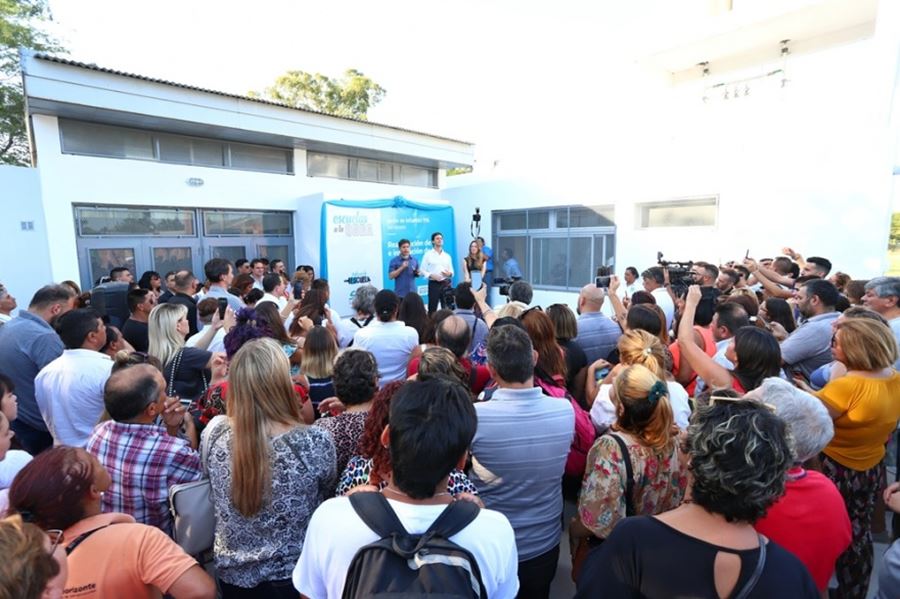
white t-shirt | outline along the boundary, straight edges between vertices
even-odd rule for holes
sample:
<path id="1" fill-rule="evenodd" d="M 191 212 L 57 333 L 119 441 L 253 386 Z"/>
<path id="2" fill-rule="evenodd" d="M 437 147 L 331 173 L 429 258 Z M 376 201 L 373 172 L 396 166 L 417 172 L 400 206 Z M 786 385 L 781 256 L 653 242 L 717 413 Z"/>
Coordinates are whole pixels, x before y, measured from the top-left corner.
<path id="1" fill-rule="evenodd" d="M 312 516 L 308 525 L 301 555 L 291 577 L 295 588 L 310 599 L 336 599 L 342 596 L 347 572 L 354 556 L 360 548 L 379 540 L 379 536 L 361 521 L 347 497 L 336 497 L 323 502 Z M 513 530 L 506 517 L 498 511 L 482 509 L 474 522 L 449 539 L 471 552 L 479 567 L 487 595 L 493 599 L 515 598 L 518 590 L 518 558 Z M 422 534 L 434 522 L 446 505 L 414 505 L 387 499 L 404 527 L 410 534 Z"/>
<path id="2" fill-rule="evenodd" d="M 32 460 L 32 456 L 25 451 L 21 450 L 10 450 L 6 453 L 6 457 L 0 462 L 0 489 L 5 489 L 11 486 L 13 480 L 18 472 L 28 464 Z"/>
<path id="3" fill-rule="evenodd" d="M 110 357 L 97 351 L 85 349 L 69 349 L 42 369 L 35 379 L 35 398 L 41 413 L 56 446 L 63 445 L 84 448 L 104 409 L 104 387 L 114 363 Z"/>
<path id="4" fill-rule="evenodd" d="M 405 379 L 407 365 L 411 353 L 419 342 L 418 332 L 414 329 L 405 325 L 402 321 L 382 322 L 375 319 L 367 326 L 359 330 L 354 336 L 353 348 L 368 350 L 375 356 L 380 377 L 379 385 L 383 386 L 389 382 Z"/>
<path id="5" fill-rule="evenodd" d="M 675 310 L 674 303 L 668 291 L 663 287 L 659 287 L 651 292 L 655 299 L 657 304 L 665 314 L 667 331 L 671 331 Z"/>
<path id="6" fill-rule="evenodd" d="M 438 280 L 443 280 L 447 278 L 451 278 L 454 273 L 451 256 L 445 251 L 438 252 L 433 249 L 425 252 L 420 265 L 420 272 L 431 280 L 431 275 L 439 275 Z M 445 270 L 451 272 L 450 277 L 446 277 L 440 273 Z"/>
<path id="7" fill-rule="evenodd" d="M 222 327 L 215 333 L 206 350 L 214 353 L 218 352 L 223 353 L 225 352 L 224 339 L 227 333 L 224 327 Z M 186 340 L 185 345 L 187 347 L 197 347 L 199 340 L 205 334 L 202 332 L 198 332 Z"/>
<path id="8" fill-rule="evenodd" d="M 610 398 L 611 384 L 602 384 L 591 407 L 590 416 L 593 423 L 598 432 L 604 431 L 616 422 L 616 409 Z M 680 383 L 673 381 L 666 381 L 669 394 L 669 401 L 672 408 L 674 420 L 677 426 L 683 430 L 688 426 L 691 413 L 688 394 Z"/>

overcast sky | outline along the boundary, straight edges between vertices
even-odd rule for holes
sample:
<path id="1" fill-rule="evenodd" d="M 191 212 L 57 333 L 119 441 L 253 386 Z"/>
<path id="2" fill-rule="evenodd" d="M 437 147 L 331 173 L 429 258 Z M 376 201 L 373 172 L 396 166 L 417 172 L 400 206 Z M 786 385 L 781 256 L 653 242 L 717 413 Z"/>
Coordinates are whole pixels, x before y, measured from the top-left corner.
<path id="1" fill-rule="evenodd" d="M 387 89 L 385 100 L 368 114 L 371 120 L 475 142 L 494 157 L 520 150 L 528 132 L 552 131 L 560 121 L 571 124 L 575 117 L 592 114 L 632 74 L 636 48 L 651 35 L 644 17 L 663 0 L 608 1 L 459 0 L 453 3 L 416 0 L 316 2 L 273 0 L 234 2 L 218 0 L 159 0 L 152 3 L 116 0 L 50 0 L 56 29 L 73 59 L 178 82 L 238 93 L 265 87 L 286 70 L 297 69 L 337 76 L 348 67 L 360 70 Z"/>

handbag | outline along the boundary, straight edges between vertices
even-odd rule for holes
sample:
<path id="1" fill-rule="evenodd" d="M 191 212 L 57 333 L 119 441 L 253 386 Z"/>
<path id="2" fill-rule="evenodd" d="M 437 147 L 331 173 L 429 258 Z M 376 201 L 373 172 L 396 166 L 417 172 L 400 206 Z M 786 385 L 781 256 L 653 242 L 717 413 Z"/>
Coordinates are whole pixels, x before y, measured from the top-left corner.
<path id="1" fill-rule="evenodd" d="M 207 427 L 208 431 L 200 447 L 201 467 L 205 478 L 193 482 L 177 484 L 170 487 L 168 495 L 170 510 L 174 520 L 173 531 L 173 539 L 188 555 L 197 556 L 212 548 L 215 534 L 215 510 L 212 502 L 211 487 L 208 470 L 208 458 L 210 449 L 215 441 L 224 431 L 223 425 L 227 417 L 222 414 L 212 419 Z"/>
<path id="2" fill-rule="evenodd" d="M 620 436 L 613 433 L 608 433 L 617 443 L 623 458 L 625 468 L 626 480 L 625 499 L 626 517 L 634 516 L 636 512 L 633 501 L 633 489 L 634 485 L 633 468 L 625 442 Z M 580 538 L 574 551 L 571 556 L 572 562 L 572 580 L 577 583 L 583 564 L 591 550 L 602 545 L 603 539 L 592 536 Z"/>

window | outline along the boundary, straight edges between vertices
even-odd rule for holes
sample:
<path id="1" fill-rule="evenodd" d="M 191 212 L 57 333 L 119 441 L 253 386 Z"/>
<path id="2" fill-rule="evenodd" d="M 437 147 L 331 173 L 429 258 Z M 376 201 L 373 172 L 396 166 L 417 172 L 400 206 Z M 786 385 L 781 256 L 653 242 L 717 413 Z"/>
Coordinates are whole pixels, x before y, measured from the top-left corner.
<path id="1" fill-rule="evenodd" d="M 717 223 L 717 197 L 699 199 L 677 200 L 666 202 L 637 204 L 638 216 L 637 221 L 640 228 L 675 227 L 714 227 Z"/>
<path id="2" fill-rule="evenodd" d="M 614 265 L 615 241 L 614 208 L 610 206 L 572 206 L 493 212 L 495 234 L 493 244 L 495 278 L 508 278 L 509 273 L 518 269 L 524 278 L 535 287 L 556 290 L 577 290 L 592 281 L 598 267 Z"/>
<path id="3" fill-rule="evenodd" d="M 318 176 L 383 183 L 427 187 L 437 187 L 437 170 L 397 163 L 311 152 L 307 152 L 307 172 L 309 176 Z"/>
<path id="4" fill-rule="evenodd" d="M 107 276 L 113 268 L 120 267 L 125 267 L 135 274 L 135 253 L 134 248 L 125 248 L 93 249 L 89 250 L 89 257 L 90 271 L 89 278 L 92 283 L 97 283 L 100 277 Z"/>
<path id="5" fill-rule="evenodd" d="M 293 151 L 289 149 L 236 143 L 78 121 L 59 119 L 63 153 L 147 160 L 168 163 L 289 174 L 293 174 Z"/>
<path id="6" fill-rule="evenodd" d="M 291 235 L 291 225 L 292 217 L 291 213 L 281 212 L 220 211 L 203 210 L 205 235 L 212 236 L 283 235 Z"/>
<path id="7" fill-rule="evenodd" d="M 77 207 L 75 215 L 79 234 L 83 236 L 195 236 L 193 210 L 164 209 L 154 208 L 119 208 Z"/>

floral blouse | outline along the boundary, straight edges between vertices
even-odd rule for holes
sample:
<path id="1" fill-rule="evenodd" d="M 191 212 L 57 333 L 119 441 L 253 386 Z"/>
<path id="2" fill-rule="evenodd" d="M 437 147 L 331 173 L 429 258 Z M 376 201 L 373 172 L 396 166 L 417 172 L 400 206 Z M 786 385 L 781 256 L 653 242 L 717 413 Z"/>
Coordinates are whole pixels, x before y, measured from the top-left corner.
<path id="1" fill-rule="evenodd" d="M 358 455 L 351 458 L 341 476 L 336 491 L 337 496 L 346 495 L 349 490 L 357 486 L 370 484 L 370 475 L 372 467 L 372 460 Z M 463 493 L 478 494 L 477 489 L 468 477 L 461 470 L 455 469 L 450 472 L 447 490 L 454 497 Z M 388 483 L 383 480 L 378 489 L 383 489 Z"/>
<path id="2" fill-rule="evenodd" d="M 616 524 L 626 516 L 625 490 L 626 486 L 626 470 L 619 444 L 607 433 L 596 440 L 587 457 L 587 467 L 578 503 L 578 511 L 581 522 L 598 537 L 607 538 Z M 682 501 L 686 489 L 688 477 L 687 458 L 680 451 L 677 443 L 673 443 L 672 451 L 662 453 L 640 444 L 629 434 L 616 432 L 625 442 L 631 460 L 634 477 L 632 500 L 636 515 L 655 515 L 677 507 Z"/>

